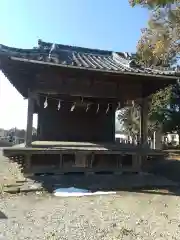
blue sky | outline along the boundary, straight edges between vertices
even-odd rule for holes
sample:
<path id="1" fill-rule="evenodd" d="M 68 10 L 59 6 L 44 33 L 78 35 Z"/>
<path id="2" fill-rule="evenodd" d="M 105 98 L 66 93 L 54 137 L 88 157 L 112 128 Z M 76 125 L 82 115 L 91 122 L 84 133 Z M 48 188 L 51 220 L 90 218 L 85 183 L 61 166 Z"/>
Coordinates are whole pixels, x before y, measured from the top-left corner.
<path id="1" fill-rule="evenodd" d="M 147 10 L 139 7 L 133 8 L 129 6 L 128 0 L 42 0 L 0 0 L 0 44 L 22 48 L 30 48 L 36 46 L 38 39 L 51 42 L 92 48 L 96 48 L 117 51 L 135 52 L 137 43 L 141 34 L 140 29 L 146 26 L 148 15 Z M 0 110 L 1 114 L 0 121 L 0 127 L 10 128 L 15 126 L 24 128 L 26 125 L 26 109 L 27 103 L 16 91 L 9 83 L 1 73 L 0 78 Z"/>

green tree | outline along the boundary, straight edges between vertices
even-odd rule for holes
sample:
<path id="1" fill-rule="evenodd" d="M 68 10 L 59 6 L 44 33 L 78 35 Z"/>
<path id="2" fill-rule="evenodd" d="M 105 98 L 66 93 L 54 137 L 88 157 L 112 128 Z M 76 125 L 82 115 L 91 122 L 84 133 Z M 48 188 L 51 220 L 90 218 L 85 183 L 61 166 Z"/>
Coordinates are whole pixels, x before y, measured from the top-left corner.
<path id="1" fill-rule="evenodd" d="M 171 67 L 176 62 L 179 57 L 180 49 L 180 7 L 178 4 L 180 1 L 145 1 L 131 1 L 132 5 L 142 4 L 144 6 L 151 6 L 151 15 L 148 24 L 147 28 L 143 29 L 141 38 L 137 46 L 137 60 L 142 64 L 157 68 L 156 67 L 158 66 L 162 67 L 166 66 Z M 177 130 L 180 134 L 180 84 L 178 83 L 173 86 L 170 86 L 165 89 L 161 90 L 157 93 L 152 95 L 150 106 L 149 121 L 151 127 L 152 124 L 152 129 L 158 127 L 163 127 L 164 132 Z M 177 3 L 173 5 L 172 3 Z"/>
<path id="2" fill-rule="evenodd" d="M 156 65 L 166 66 L 171 65 L 176 62 L 177 58 L 179 58 L 180 48 L 180 6 L 175 8 L 169 8 L 167 11 L 163 8 L 152 12 L 151 16 L 149 20 L 147 28 L 143 29 L 141 37 L 137 45 L 137 55 L 140 60 L 146 65 L 153 66 L 151 65 L 158 66 Z"/>
<path id="3" fill-rule="evenodd" d="M 159 91 L 151 96 L 150 100 L 149 115 L 149 128 L 151 133 L 154 131 L 158 130 L 159 128 L 163 130 L 163 132 L 172 131 L 166 127 L 165 126 L 167 122 L 169 119 L 170 113 L 169 115 L 170 103 L 172 96 L 172 92 L 173 86 L 168 86 L 168 87 L 164 89 Z"/>
<path id="4" fill-rule="evenodd" d="M 169 86 L 163 90 L 161 90 L 149 97 L 149 105 L 148 126 L 148 132 L 149 136 L 153 136 L 153 132 L 159 130 L 157 129 L 161 129 L 164 131 L 171 131 L 170 126 L 168 128 L 167 122 L 169 120 L 170 112 L 170 101 L 172 97 L 172 86 Z M 122 109 L 118 115 L 118 119 L 120 122 L 122 126 L 123 131 L 130 135 L 134 137 L 140 134 L 140 106 L 137 101 L 136 103 Z M 163 126 L 167 125 L 166 127 Z"/>
<path id="5" fill-rule="evenodd" d="M 180 1 L 178 0 L 129 0 L 129 2 L 133 7 L 137 5 L 141 5 L 146 6 L 153 8 L 158 7 L 164 7 L 170 4 L 177 3 L 179 3 Z"/>
<path id="6" fill-rule="evenodd" d="M 164 121 L 164 126 L 163 124 L 164 130 L 165 132 L 172 131 L 177 131 L 178 134 L 180 134 L 180 85 L 179 81 L 174 85 L 173 84 L 172 89 L 168 106 L 166 110 L 166 121 Z"/>
<path id="7" fill-rule="evenodd" d="M 148 23 L 148 27 L 142 30 L 142 35 L 137 47 L 136 61 L 137 61 L 144 65 L 154 67 L 160 66 L 161 67 L 169 67 L 173 65 L 179 57 L 180 47 L 180 7 L 177 5 L 180 1 L 166 1 L 160 0 L 138 1 L 130 1 L 132 6 L 140 4 L 147 7 L 150 7 L 151 15 Z M 173 86 L 169 86 L 165 89 L 161 90 L 154 94 L 149 99 L 149 118 L 148 123 L 150 136 L 154 130 L 162 129 L 164 132 L 176 130 L 180 134 L 180 84 L 178 83 Z M 138 134 L 140 130 L 140 113 L 138 104 L 135 104 L 122 110 L 118 116 L 118 118 L 122 126 L 124 131 L 133 137 L 133 136 Z M 176 3 L 176 5 L 172 7 L 172 3 Z"/>
<path id="8" fill-rule="evenodd" d="M 126 107 L 119 112 L 118 116 L 118 120 L 119 120 L 122 127 L 122 131 L 129 135 L 133 137 L 133 138 L 138 135 L 140 130 L 139 111 L 140 110 L 138 105 L 137 104 L 133 104 L 130 106 Z"/>

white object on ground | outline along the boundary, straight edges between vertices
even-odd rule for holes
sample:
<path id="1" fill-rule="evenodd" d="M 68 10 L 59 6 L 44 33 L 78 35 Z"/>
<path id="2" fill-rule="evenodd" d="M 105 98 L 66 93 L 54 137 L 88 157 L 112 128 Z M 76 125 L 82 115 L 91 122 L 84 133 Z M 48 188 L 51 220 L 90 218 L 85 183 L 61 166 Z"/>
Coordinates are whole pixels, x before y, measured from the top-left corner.
<path id="1" fill-rule="evenodd" d="M 72 187 L 68 188 L 60 188 L 55 190 L 54 193 L 55 196 L 64 197 L 79 196 L 79 197 L 82 196 L 86 196 L 101 195 L 116 194 L 116 192 L 105 192 L 103 191 L 91 192 L 88 190 L 84 189 L 80 189 Z"/>

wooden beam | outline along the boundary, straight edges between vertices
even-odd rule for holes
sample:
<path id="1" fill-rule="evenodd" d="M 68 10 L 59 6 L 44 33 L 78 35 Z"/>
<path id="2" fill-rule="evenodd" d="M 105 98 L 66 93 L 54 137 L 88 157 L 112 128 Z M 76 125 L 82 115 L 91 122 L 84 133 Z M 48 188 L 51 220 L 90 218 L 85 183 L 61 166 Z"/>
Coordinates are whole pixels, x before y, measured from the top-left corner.
<path id="1" fill-rule="evenodd" d="M 34 95 L 33 93 L 29 91 L 28 96 L 28 103 L 27 118 L 27 125 L 26 132 L 25 141 L 25 145 L 26 147 L 30 147 L 32 142 L 32 135 L 33 121 L 34 105 Z"/>
<path id="2" fill-rule="evenodd" d="M 115 98 L 119 98 L 123 99 L 130 100 L 141 98 L 142 86 L 140 80 L 136 81 L 133 81 L 129 78 L 121 77 L 121 79 L 114 78 L 113 76 L 107 76 L 95 77 L 86 75 L 82 76 L 69 76 L 65 74 L 55 72 L 52 74 L 43 72 L 39 75 L 36 81 L 34 88 L 39 92 L 43 91 L 47 91 L 54 92 L 57 94 L 65 94 L 73 96 L 78 96 L 76 95 L 87 97 Z"/>
<path id="3" fill-rule="evenodd" d="M 36 92 L 42 93 L 57 94 L 61 94 L 75 96 L 91 97 L 104 98 L 112 98 L 129 100 L 133 100 L 141 97 L 141 86 L 134 84 L 127 84 L 119 85 L 115 84 L 95 83 L 91 86 L 87 85 L 74 83 L 75 84 L 69 84 L 67 78 L 67 82 L 66 84 L 54 83 L 50 83 L 44 82 L 46 83 L 38 83 L 36 87 Z"/>

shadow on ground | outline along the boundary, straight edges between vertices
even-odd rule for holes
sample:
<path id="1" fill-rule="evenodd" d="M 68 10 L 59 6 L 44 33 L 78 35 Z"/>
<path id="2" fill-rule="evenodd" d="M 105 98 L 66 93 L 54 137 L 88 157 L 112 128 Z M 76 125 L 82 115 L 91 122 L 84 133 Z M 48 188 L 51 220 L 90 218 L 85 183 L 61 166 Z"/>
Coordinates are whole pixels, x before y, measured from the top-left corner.
<path id="1" fill-rule="evenodd" d="M 137 192 L 153 194 L 174 195 L 180 195 L 179 186 L 178 184 L 163 177 L 155 176 L 151 174 L 145 174 L 141 175 L 137 174 L 110 175 L 98 175 L 86 176 L 78 174 L 74 174 L 72 175 L 61 175 L 57 176 L 53 175 L 43 176 L 35 176 L 31 177 L 31 182 L 33 179 L 33 184 L 38 186 L 39 183 L 43 188 L 49 192 L 54 192 L 52 191 L 58 188 L 65 188 L 74 187 L 82 189 L 86 189 L 93 192 L 98 191 L 114 191 L 118 192 L 120 191 Z"/>
<path id="2" fill-rule="evenodd" d="M 173 195 L 180 196 L 180 161 L 172 160 L 154 160 L 149 160 L 148 163 L 143 170 L 146 174 L 131 174 L 115 175 L 107 174 L 89 175 L 87 176 L 79 174 L 60 175 L 34 176 L 30 178 L 36 183 L 41 183 L 43 188 L 50 192 L 57 188 L 63 188 L 73 187 L 87 189 L 93 191 L 122 191 L 139 192 L 152 194 Z"/>
<path id="3" fill-rule="evenodd" d="M 167 160 L 163 160 L 156 162 L 155 161 L 150 164 L 149 168 L 149 172 L 154 174 L 157 175 L 163 176 L 170 180 L 175 181 L 180 183 L 180 160 L 176 160 L 168 159 Z"/>
<path id="4" fill-rule="evenodd" d="M 5 219 L 7 219 L 7 217 L 1 210 L 0 212 L 0 220 Z"/>

